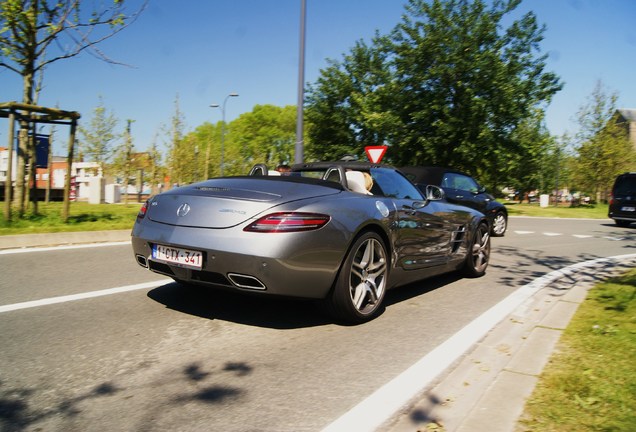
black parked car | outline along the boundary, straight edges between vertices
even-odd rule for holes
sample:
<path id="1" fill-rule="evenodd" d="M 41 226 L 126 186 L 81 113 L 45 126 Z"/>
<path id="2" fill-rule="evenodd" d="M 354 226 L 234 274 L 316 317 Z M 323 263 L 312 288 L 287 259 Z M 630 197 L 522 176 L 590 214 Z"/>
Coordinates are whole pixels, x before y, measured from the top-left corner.
<path id="1" fill-rule="evenodd" d="M 486 215 L 490 223 L 492 235 L 500 237 L 506 233 L 508 213 L 504 205 L 496 201 L 494 197 L 486 192 L 486 189 L 470 176 L 462 172 L 450 168 L 434 167 L 421 167 L 403 167 L 398 169 L 421 190 L 425 191 L 427 185 L 433 185 L 441 187 L 445 192 L 447 201 L 476 209 Z"/>
<path id="2" fill-rule="evenodd" d="M 629 226 L 632 222 L 636 222 L 636 172 L 630 172 L 619 175 L 616 179 L 612 191 L 612 195 L 610 201 L 608 216 L 613 219 L 618 226 L 625 227 Z"/>

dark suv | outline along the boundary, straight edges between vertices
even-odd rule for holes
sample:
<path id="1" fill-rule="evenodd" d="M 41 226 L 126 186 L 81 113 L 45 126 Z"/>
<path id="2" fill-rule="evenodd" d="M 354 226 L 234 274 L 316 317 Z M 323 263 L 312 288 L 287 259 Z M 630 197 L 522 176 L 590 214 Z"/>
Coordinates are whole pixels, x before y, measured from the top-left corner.
<path id="1" fill-rule="evenodd" d="M 613 219 L 618 226 L 625 227 L 629 226 L 632 222 L 636 222 L 636 172 L 629 172 L 619 175 L 616 179 L 612 191 L 612 195 L 610 201 L 608 216 Z"/>

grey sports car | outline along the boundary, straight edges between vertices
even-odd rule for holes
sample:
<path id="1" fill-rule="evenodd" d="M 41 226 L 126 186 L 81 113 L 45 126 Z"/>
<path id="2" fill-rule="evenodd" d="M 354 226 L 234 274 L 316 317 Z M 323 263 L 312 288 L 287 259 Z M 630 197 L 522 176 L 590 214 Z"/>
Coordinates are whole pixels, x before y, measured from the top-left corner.
<path id="1" fill-rule="evenodd" d="M 216 178 L 167 191 L 149 199 L 141 208 L 132 232 L 132 244 L 136 263 L 154 272 L 169 276 L 181 284 L 221 287 L 248 292 L 319 299 L 336 319 L 352 323 L 366 322 L 380 314 L 386 290 L 446 272 L 461 270 L 470 278 L 485 274 L 490 254 L 489 224 L 483 214 L 470 208 L 448 203 L 441 188 L 431 185 L 425 189 L 425 195 L 397 170 L 389 166 L 350 162 L 322 162 L 294 165 L 289 173 L 270 172 L 265 165 L 256 165 L 248 176 Z"/>

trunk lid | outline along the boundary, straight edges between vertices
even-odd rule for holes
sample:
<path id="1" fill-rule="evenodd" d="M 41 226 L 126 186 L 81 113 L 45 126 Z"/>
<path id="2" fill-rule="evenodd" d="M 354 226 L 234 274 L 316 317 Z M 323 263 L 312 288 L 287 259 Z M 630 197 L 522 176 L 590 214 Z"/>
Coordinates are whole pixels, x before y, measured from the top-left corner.
<path id="1" fill-rule="evenodd" d="M 174 189 L 156 196 L 151 200 L 146 217 L 153 221 L 172 225 L 205 228 L 226 228 L 238 225 L 272 208 L 285 203 L 340 193 L 341 190 L 335 187 L 301 179 L 286 179 L 262 177 L 237 177 L 215 179 Z"/>

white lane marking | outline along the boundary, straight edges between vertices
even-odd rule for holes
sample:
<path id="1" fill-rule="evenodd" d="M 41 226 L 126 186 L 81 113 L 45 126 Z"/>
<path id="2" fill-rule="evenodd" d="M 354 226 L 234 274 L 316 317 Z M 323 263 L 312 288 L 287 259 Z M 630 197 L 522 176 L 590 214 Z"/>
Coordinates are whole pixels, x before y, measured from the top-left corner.
<path id="1" fill-rule="evenodd" d="M 395 378 L 377 390 L 346 413 L 325 428 L 322 432 L 358 431 L 356 432 L 375 431 L 400 410 L 407 406 L 410 401 L 432 383 L 434 379 L 458 359 L 500 322 L 538 291 L 550 283 L 577 270 L 611 260 L 636 259 L 636 254 L 631 254 L 588 261 L 572 265 L 549 273 L 518 289 L 448 339 Z"/>
<path id="2" fill-rule="evenodd" d="M 542 235 L 552 237 L 560 236 L 564 235 L 563 233 L 547 232 L 543 232 Z M 581 239 L 589 238 L 593 238 L 593 235 L 588 235 L 572 234 L 573 237 Z M 601 238 L 608 239 L 614 241 L 621 241 L 626 238 L 618 237 L 605 236 Z M 535 234 L 535 232 L 533 231 L 515 231 L 513 232 L 520 235 Z"/>
<path id="3" fill-rule="evenodd" d="M 115 294 L 143 289 L 154 288 L 162 285 L 168 282 L 172 282 L 172 279 L 166 279 L 157 281 L 143 283 L 107 289 L 62 296 L 48 298 L 37 300 L 18 303 L 0 306 L 0 313 L 8 312 L 18 310 L 67 302 Z"/>
<path id="4" fill-rule="evenodd" d="M 81 244 L 62 246 L 40 247 L 24 247 L 26 248 L 0 250 L 0 255 L 4 255 L 24 253 L 37 252 L 41 252 L 63 250 L 86 248 L 92 248 L 110 246 L 116 246 L 130 244 L 132 243 L 129 241 L 123 241 L 119 242 L 109 242 L 99 243 Z"/>
<path id="5" fill-rule="evenodd" d="M 607 222 L 614 223 L 613 219 L 607 218 L 608 219 L 588 218 L 577 218 L 555 217 L 550 217 L 528 216 L 524 216 L 510 215 L 509 218 L 530 219 L 530 220 L 535 219 L 559 220 L 585 221 L 590 221 Z"/>

